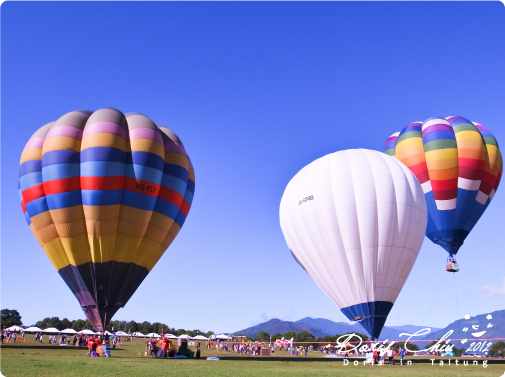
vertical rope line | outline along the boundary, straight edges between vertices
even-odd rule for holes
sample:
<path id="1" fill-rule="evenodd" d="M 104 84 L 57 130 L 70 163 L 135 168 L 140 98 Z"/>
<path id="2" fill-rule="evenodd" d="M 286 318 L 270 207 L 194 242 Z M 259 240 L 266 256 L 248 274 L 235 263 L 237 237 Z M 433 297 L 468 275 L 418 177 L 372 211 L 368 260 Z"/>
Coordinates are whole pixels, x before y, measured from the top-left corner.
<path id="1" fill-rule="evenodd" d="M 456 301 L 457 319 L 456 321 L 458 325 L 458 338 L 461 338 L 461 333 L 459 321 L 460 318 L 459 313 L 458 301 L 457 294 L 457 290 L 456 281 L 455 279 L 456 273 L 453 273 L 454 277 L 454 281 L 455 295 Z"/>
<path id="2" fill-rule="evenodd" d="M 435 300 L 441 283 L 445 270 L 442 270 L 442 272 L 440 278 L 435 294 L 427 312 L 425 317 L 421 323 L 421 326 L 423 326 L 425 321 L 431 310 L 433 304 Z"/>
<path id="3" fill-rule="evenodd" d="M 399 312 L 395 322 L 395 328 L 398 324 L 398 323 L 400 316 L 403 305 L 404 300 L 405 296 L 405 295 L 406 294 L 402 295 L 402 298 L 400 303 Z M 390 337 L 393 330 L 397 330 L 392 327 L 388 335 L 387 340 Z"/>

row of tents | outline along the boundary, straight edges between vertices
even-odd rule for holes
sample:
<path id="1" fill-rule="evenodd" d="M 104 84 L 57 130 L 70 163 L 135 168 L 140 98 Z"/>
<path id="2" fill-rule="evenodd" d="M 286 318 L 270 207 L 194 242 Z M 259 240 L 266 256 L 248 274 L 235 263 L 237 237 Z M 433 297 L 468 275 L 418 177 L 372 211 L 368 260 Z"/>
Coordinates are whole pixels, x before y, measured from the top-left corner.
<path id="1" fill-rule="evenodd" d="M 44 329 L 40 329 L 39 327 L 33 327 L 23 328 L 19 326 L 11 326 L 5 330 L 17 332 L 32 333 L 62 334 L 82 334 L 87 335 L 102 334 L 100 333 L 96 333 L 91 330 L 87 330 L 77 331 L 70 328 L 62 330 L 52 327 Z M 222 334 L 216 335 L 212 335 L 209 337 L 199 335 L 192 337 L 186 334 L 178 336 L 171 334 L 164 334 L 165 337 L 172 339 L 199 340 L 231 340 L 230 336 Z M 160 338 L 162 335 L 155 333 L 144 334 L 140 332 L 135 332 L 131 334 L 121 331 L 117 331 L 113 333 L 105 331 L 105 334 L 119 336 L 128 336 L 150 338 Z"/>

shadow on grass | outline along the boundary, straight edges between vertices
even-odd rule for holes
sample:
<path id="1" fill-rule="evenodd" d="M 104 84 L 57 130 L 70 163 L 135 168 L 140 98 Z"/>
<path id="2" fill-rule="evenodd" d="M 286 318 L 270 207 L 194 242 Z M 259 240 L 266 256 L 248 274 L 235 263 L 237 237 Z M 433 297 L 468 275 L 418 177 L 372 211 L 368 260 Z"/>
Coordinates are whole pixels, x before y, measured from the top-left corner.
<path id="1" fill-rule="evenodd" d="M 343 362 L 346 358 L 329 358 L 299 357 L 294 356 L 292 357 L 263 357 L 259 356 L 255 357 L 225 356 L 222 357 L 218 356 L 220 360 L 237 361 L 270 361 L 297 362 Z M 436 358 L 434 362 L 437 366 L 442 359 L 445 365 L 450 359 L 452 363 L 457 359 L 460 364 L 463 360 L 468 361 L 468 365 L 472 365 L 474 361 L 478 361 L 478 365 L 482 365 L 483 360 L 487 360 L 487 365 L 496 364 L 505 364 L 505 359 L 492 358 L 488 359 L 477 358 Z M 431 359 L 408 359 L 411 360 L 413 364 L 419 364 L 432 363 Z M 354 358 L 350 357 L 347 359 L 351 365 L 355 360 L 361 365 L 365 359 L 361 358 Z M 395 366 L 400 366 L 400 360 L 395 358 Z M 201 360 L 206 360 L 206 358 L 202 356 Z M 405 366 L 407 362 L 406 358 L 404 361 Z"/>

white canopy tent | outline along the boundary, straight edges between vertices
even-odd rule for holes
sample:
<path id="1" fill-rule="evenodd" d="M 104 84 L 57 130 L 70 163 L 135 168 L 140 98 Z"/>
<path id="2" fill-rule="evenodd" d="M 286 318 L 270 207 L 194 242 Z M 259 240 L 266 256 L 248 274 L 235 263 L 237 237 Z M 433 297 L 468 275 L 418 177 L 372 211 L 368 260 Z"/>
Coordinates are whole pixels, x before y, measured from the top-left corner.
<path id="1" fill-rule="evenodd" d="M 14 325 L 10 327 L 5 330 L 14 331 L 21 331 L 25 330 L 21 327 L 16 325 Z"/>
<path id="2" fill-rule="evenodd" d="M 144 337 L 147 335 L 142 334 L 144 333 L 138 332 L 134 332 L 132 335 L 136 337 Z"/>
<path id="3" fill-rule="evenodd" d="M 217 335 L 212 335 L 211 334 L 210 339 L 225 340 L 231 340 L 231 337 L 227 335 L 223 334 L 219 334 Z"/>
<path id="4" fill-rule="evenodd" d="M 41 331 L 43 330 L 38 327 L 32 326 L 34 327 L 31 327 L 24 329 L 24 332 L 26 333 L 30 333 L 43 332 Z"/>
<path id="5" fill-rule="evenodd" d="M 165 336 L 170 339 L 177 339 L 178 337 L 172 334 L 166 334 Z"/>
<path id="6" fill-rule="evenodd" d="M 119 336 L 128 336 L 130 335 L 123 331 L 118 331 L 114 333 L 116 334 L 114 335 Z"/>
<path id="7" fill-rule="evenodd" d="M 79 333 L 87 335 L 94 335 L 95 333 L 91 330 L 85 329 L 87 330 L 83 330 L 79 332 Z"/>
<path id="8" fill-rule="evenodd" d="M 193 336 L 192 340 L 207 340 L 210 339 L 206 337 L 201 335 L 198 335 L 194 337 Z"/>
<path id="9" fill-rule="evenodd" d="M 60 333 L 61 331 L 56 328 L 52 327 L 48 328 L 45 329 L 41 331 L 43 332 L 46 333 Z"/>
<path id="10" fill-rule="evenodd" d="M 150 337 L 151 338 L 155 337 L 158 338 L 162 336 L 156 333 L 150 333 L 146 335 L 146 337 Z"/>
<path id="11" fill-rule="evenodd" d="M 77 331 L 73 329 L 69 328 L 65 329 L 61 331 L 60 332 L 60 333 L 67 334 L 77 334 Z"/>
<path id="12" fill-rule="evenodd" d="M 182 334 L 184 335 L 181 335 L 177 338 L 181 339 L 185 339 L 190 340 L 192 339 L 192 337 L 186 334 Z"/>

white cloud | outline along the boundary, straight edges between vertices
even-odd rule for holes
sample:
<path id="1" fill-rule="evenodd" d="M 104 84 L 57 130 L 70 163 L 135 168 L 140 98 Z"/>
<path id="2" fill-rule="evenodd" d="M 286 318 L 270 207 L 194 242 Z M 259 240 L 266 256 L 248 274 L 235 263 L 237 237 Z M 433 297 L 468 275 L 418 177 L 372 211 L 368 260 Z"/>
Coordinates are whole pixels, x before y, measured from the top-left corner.
<path id="1" fill-rule="evenodd" d="M 493 297 L 499 295 L 505 295 L 505 279 L 504 277 L 502 287 L 496 287 L 492 285 L 484 285 L 479 288 L 479 291 L 484 293 L 488 296 Z"/>

